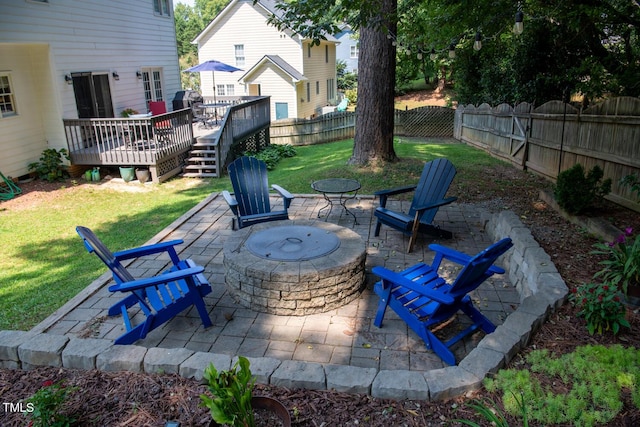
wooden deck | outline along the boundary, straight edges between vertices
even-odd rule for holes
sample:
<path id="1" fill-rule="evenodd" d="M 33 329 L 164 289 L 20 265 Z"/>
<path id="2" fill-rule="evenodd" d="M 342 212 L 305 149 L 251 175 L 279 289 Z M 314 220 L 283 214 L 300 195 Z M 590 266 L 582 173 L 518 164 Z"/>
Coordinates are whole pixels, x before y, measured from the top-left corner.
<path id="1" fill-rule="evenodd" d="M 146 167 L 150 170 L 153 183 L 160 183 L 180 173 L 187 172 L 184 176 L 220 176 L 226 164 L 233 159 L 235 151 L 244 152 L 248 143 L 251 148 L 268 144 L 270 118 L 269 97 L 240 97 L 236 103 L 228 107 L 215 132 L 204 136 L 194 137 L 192 110 L 189 108 L 151 117 L 137 118 L 63 119 L 71 165 L 102 166 Z"/>
<path id="2" fill-rule="evenodd" d="M 193 143 L 192 116 L 190 108 L 143 119 L 116 118 L 102 119 L 65 119 L 64 124 L 72 165 L 102 166 L 100 165 L 136 167 L 144 166 L 149 168 L 153 182 L 159 183 L 181 172 L 183 163 Z"/>

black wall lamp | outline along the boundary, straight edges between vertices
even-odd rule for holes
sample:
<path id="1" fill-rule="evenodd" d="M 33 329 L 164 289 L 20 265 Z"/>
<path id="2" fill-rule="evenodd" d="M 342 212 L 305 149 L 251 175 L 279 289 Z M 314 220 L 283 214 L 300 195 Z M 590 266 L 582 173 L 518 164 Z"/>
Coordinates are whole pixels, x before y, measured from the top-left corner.
<path id="1" fill-rule="evenodd" d="M 114 79 L 114 80 L 118 81 L 120 78 L 118 73 L 116 72 L 118 71 L 114 71 L 113 73 L 112 71 L 112 75 Z"/>
<path id="2" fill-rule="evenodd" d="M 138 70 L 137 72 L 136 70 L 136 75 L 137 79 L 142 79 L 142 72 Z"/>
<path id="3" fill-rule="evenodd" d="M 64 77 L 65 80 L 67 84 L 71 85 L 73 83 L 73 79 L 71 75 L 70 74 L 66 74 Z"/>

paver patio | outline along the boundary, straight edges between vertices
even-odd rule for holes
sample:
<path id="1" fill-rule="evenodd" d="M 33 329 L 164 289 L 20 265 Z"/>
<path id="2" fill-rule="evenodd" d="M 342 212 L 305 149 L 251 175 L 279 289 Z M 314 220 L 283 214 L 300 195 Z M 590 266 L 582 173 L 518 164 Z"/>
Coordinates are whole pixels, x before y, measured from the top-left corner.
<path id="1" fill-rule="evenodd" d="M 367 253 L 366 268 L 367 274 L 366 287 L 358 299 L 342 307 L 325 313 L 302 316 L 283 316 L 254 312 L 239 305 L 230 297 L 224 285 L 223 244 L 231 234 L 232 215 L 221 195 L 213 194 L 153 238 L 153 242 L 183 238 L 185 243 L 179 247 L 181 257 L 190 257 L 203 266 L 214 291 L 205 298 L 214 326 L 204 330 L 197 314 L 193 308 L 155 330 L 135 344 L 143 347 L 180 348 L 234 356 L 261 357 L 372 368 L 379 369 L 427 371 L 447 366 L 389 309 L 382 328 L 372 325 L 379 298 L 371 290 L 377 278 L 370 273 L 373 266 L 380 265 L 398 271 L 423 260 L 427 263 L 433 258 L 427 244 L 435 242 L 469 253 L 476 253 L 494 242 L 483 231 L 489 216 L 475 206 L 455 203 L 439 209 L 435 223 L 454 233 L 452 240 L 435 240 L 423 235 L 418 240 L 411 255 L 404 252 L 409 239 L 399 232 L 383 226 L 379 237 L 372 236 L 376 221 L 372 214 L 378 201 L 371 196 L 359 196 L 347 205 L 357 217 L 358 225 L 354 225 L 354 219 L 339 207 L 334 209 L 328 221 L 354 230 L 366 241 Z M 114 339 L 124 332 L 120 316 L 106 318 L 106 310 L 123 295 L 107 292 L 111 277 L 105 273 L 72 302 L 37 326 L 34 330 L 77 337 Z M 505 275 L 490 278 L 471 295 L 477 307 L 498 326 L 518 307 L 520 296 Z M 326 203 L 319 195 L 297 195 L 289 209 L 292 220 L 326 220 L 317 218 L 318 210 Z M 169 260 L 161 257 L 134 261 L 129 270 L 136 276 L 154 275 L 165 268 Z M 463 359 L 485 335 L 478 332 L 453 347 L 457 360 Z M 443 328 L 443 334 L 455 334 L 466 322 L 465 316 L 457 316 Z M 394 201 L 390 206 L 396 208 L 411 203 Z"/>

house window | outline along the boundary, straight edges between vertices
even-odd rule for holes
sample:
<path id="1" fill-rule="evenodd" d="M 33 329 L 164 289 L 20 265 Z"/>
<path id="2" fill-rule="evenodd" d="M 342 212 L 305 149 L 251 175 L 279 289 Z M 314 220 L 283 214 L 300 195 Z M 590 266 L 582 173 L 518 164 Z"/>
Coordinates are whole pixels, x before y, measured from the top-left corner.
<path id="1" fill-rule="evenodd" d="M 229 84 L 227 85 L 226 86 L 226 95 L 229 96 L 234 96 L 235 92 L 234 90 L 234 86 L 233 84 Z"/>
<path id="2" fill-rule="evenodd" d="M 154 5 L 154 13 L 158 15 L 166 16 L 170 16 L 170 13 L 169 0 L 155 0 L 153 1 Z"/>
<path id="3" fill-rule="evenodd" d="M 245 65 L 244 45 L 236 45 L 234 46 L 235 52 L 235 56 L 236 66 L 239 67 L 244 67 Z"/>
<path id="4" fill-rule="evenodd" d="M 325 45 L 325 62 L 328 63 L 329 63 L 329 49 L 328 45 Z"/>
<path id="5" fill-rule="evenodd" d="M 327 79 L 327 102 L 332 103 L 335 97 L 335 80 L 333 79 Z"/>
<path id="6" fill-rule="evenodd" d="M 143 81 L 143 85 L 145 97 L 146 102 L 155 101 L 164 101 L 162 82 L 162 69 L 147 69 L 142 71 Z"/>
<path id="7" fill-rule="evenodd" d="M 320 91 L 320 85 L 319 81 L 316 81 L 316 95 L 319 95 Z"/>
<path id="8" fill-rule="evenodd" d="M 356 45 L 351 45 L 350 48 L 350 58 L 354 59 L 358 59 L 359 47 L 356 43 Z"/>
<path id="9" fill-rule="evenodd" d="M 0 119 L 6 117 L 14 116 L 18 113 L 16 111 L 14 95 L 11 88 L 11 84 L 10 80 L 9 75 L 0 75 Z"/>
<path id="10" fill-rule="evenodd" d="M 226 96 L 225 85 L 221 84 L 218 85 L 216 85 L 216 89 L 217 93 L 215 93 L 219 96 Z"/>
<path id="11" fill-rule="evenodd" d="M 310 102 L 311 98 L 311 93 L 310 84 L 308 81 L 306 86 L 307 98 L 307 102 Z"/>

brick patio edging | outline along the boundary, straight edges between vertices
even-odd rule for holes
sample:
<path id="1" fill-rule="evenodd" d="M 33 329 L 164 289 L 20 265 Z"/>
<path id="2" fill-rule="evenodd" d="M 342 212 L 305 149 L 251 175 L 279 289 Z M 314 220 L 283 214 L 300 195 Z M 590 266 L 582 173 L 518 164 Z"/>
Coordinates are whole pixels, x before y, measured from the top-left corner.
<path id="1" fill-rule="evenodd" d="M 497 372 L 521 350 L 549 315 L 565 302 L 568 289 L 550 258 L 536 242 L 530 232 L 513 212 L 505 211 L 491 217 L 486 226 L 486 232 L 495 242 L 506 235 L 512 238 L 514 246 L 504 257 L 503 263 L 511 281 L 520 293 L 520 305 L 495 332 L 484 337 L 479 343 L 458 365 L 422 372 L 399 370 L 378 370 L 371 368 L 323 364 L 270 358 L 249 358 L 252 372 L 260 383 L 292 388 L 331 389 L 344 392 L 368 394 L 381 398 L 428 400 L 440 400 L 460 395 L 481 387 L 484 378 Z M 116 347 L 111 340 L 71 338 L 66 336 L 30 331 L 0 331 L 0 368 L 19 369 L 31 369 L 38 366 L 49 366 L 88 370 L 179 373 L 183 377 L 201 379 L 205 367 L 212 363 L 219 370 L 229 369 L 236 358 L 226 355 L 193 351 L 186 349 L 147 348 L 133 345 Z"/>

